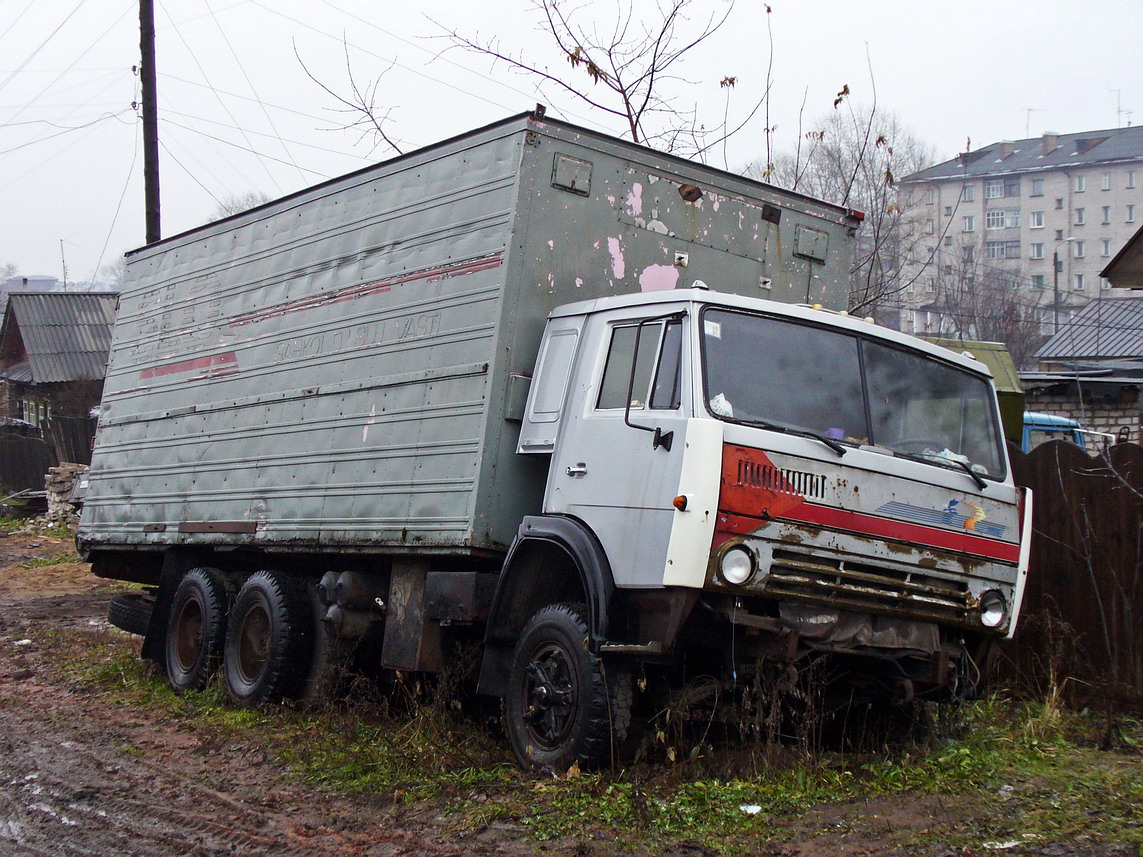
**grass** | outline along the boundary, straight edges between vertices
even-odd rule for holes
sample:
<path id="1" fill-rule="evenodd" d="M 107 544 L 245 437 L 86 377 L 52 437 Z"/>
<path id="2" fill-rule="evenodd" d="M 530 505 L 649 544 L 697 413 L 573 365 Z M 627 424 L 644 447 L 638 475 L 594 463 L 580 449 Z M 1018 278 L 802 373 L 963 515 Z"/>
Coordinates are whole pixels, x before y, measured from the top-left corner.
<path id="1" fill-rule="evenodd" d="M 876 753 L 841 754 L 752 745 L 721 750 L 726 757 L 738 752 L 738 774 L 709 751 L 676 763 L 644 764 L 616 773 L 571 772 L 558 778 L 520 773 L 494 728 L 459 714 L 452 705 L 434 706 L 423 689 L 400 682 L 357 701 L 305 712 L 283 707 L 255 711 L 231 708 L 218 689 L 178 697 L 152 667 L 140 662 L 121 634 L 60 634 L 45 647 L 57 651 L 56 663 L 79 692 L 103 695 L 117 705 L 143 709 L 178 728 L 259 749 L 292 776 L 317 788 L 351 795 L 374 796 L 402 804 L 429 802 L 452 831 L 476 831 L 491 825 L 506 826 L 536 841 L 571 839 L 616 849 L 662 850 L 679 841 L 697 841 L 727 854 L 756 852 L 760 844 L 845 835 L 892 841 L 894 847 L 980 849 L 985 842 L 1058 842 L 1111 843 L 1143 851 L 1143 723 L 1126 717 L 1121 721 L 1122 746 L 1112 753 L 1097 749 L 1103 726 L 1094 717 L 1055 706 L 996 698 L 969 705 L 929 738 Z M 911 805 L 934 818 L 912 826 L 888 819 Z"/>

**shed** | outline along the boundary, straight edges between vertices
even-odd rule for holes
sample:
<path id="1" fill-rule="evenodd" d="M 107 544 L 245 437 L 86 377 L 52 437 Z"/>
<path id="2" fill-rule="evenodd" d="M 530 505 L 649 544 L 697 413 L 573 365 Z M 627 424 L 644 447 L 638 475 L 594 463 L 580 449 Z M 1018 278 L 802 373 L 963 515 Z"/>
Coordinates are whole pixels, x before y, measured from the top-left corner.
<path id="1" fill-rule="evenodd" d="M 20 419 L 38 427 L 54 448 L 58 460 L 89 464 L 93 428 L 88 414 L 100 401 L 117 305 L 116 292 L 28 292 L 11 294 L 0 329 L 0 382 L 4 388 L 2 416 Z"/>

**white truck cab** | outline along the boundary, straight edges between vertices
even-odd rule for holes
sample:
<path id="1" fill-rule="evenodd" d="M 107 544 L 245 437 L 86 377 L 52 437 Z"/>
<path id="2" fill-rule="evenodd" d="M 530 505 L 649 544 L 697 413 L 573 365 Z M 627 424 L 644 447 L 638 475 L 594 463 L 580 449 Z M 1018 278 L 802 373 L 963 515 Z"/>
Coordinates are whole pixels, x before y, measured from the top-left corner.
<path id="1" fill-rule="evenodd" d="M 976 684 L 987 643 L 1014 633 L 1029 556 L 1031 497 L 1013 485 L 989 371 L 973 359 L 846 315 L 697 289 L 599 299 L 566 306 L 550 314 L 520 434 L 520 454 L 551 454 L 543 517 L 580 528 L 597 547 L 607 589 L 585 605 L 591 648 L 601 658 L 669 659 L 680 650 L 706 647 L 711 661 L 727 661 L 738 676 L 767 661 L 795 668 L 827 654 L 843 662 L 855 681 L 900 698 L 965 694 Z M 499 640 L 527 638 L 507 687 L 485 677 L 519 714 L 517 752 L 539 764 L 558 759 L 567 718 L 551 715 L 556 700 L 589 693 L 555 679 L 577 671 L 553 664 L 553 640 L 515 633 L 508 609 L 488 624 L 489 664 Z M 516 605 L 517 624 L 525 618 L 512 592 L 514 556 L 532 539 L 553 539 L 538 518 L 527 521 L 509 557 L 497 602 Z M 626 691 L 607 702 L 613 721 Z"/>

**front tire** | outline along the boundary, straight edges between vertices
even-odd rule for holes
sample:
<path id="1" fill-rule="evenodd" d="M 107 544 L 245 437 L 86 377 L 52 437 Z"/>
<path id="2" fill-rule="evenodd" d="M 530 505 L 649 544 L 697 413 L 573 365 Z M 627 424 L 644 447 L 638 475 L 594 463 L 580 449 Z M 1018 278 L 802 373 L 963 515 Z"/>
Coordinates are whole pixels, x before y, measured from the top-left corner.
<path id="1" fill-rule="evenodd" d="M 310 646 L 314 623 L 311 606 L 304 587 L 287 576 L 268 571 L 259 571 L 247 578 L 235 599 L 227 632 L 223 660 L 223 676 L 227 695 L 237 706 L 252 707 L 267 702 L 295 699 L 302 692 L 308 673 L 310 658 Z"/>
<path id="2" fill-rule="evenodd" d="M 505 704 L 505 727 L 512 747 L 521 764 L 529 768 L 565 771 L 577 762 L 587 766 L 605 764 L 612 759 L 614 748 L 625 738 L 631 715 L 632 687 L 630 672 L 616 665 L 605 666 L 590 650 L 588 628 L 582 605 L 556 604 L 540 609 L 526 625 L 514 652 Z"/>
<path id="3" fill-rule="evenodd" d="M 218 573 L 209 568 L 192 568 L 180 581 L 172 602 L 166 637 L 166 666 L 169 683 L 176 692 L 199 691 L 204 689 L 216 670 L 221 659 L 226 630 L 227 600 L 225 587 Z"/>

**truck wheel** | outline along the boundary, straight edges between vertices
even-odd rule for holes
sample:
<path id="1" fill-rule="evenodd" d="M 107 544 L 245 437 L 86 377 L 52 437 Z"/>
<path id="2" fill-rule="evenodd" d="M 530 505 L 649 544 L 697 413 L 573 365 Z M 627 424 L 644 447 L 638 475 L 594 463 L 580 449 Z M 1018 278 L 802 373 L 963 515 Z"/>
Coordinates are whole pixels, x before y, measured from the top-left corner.
<path id="1" fill-rule="evenodd" d="M 115 627 L 132 634 L 146 635 L 148 628 L 155 599 L 152 593 L 129 592 L 115 595 L 110 601 L 108 609 L 108 622 Z"/>
<path id="2" fill-rule="evenodd" d="M 166 666 L 169 683 L 176 692 L 197 691 L 204 689 L 220 663 L 225 632 L 227 600 L 225 587 L 217 572 L 206 568 L 192 568 L 181 580 L 173 598 L 166 636 Z"/>
<path id="3" fill-rule="evenodd" d="M 312 610 L 304 587 L 285 576 L 268 571 L 259 571 L 249 577 L 241 587 L 233 606 L 225 643 L 223 670 L 226 691 L 232 702 L 249 708 L 265 702 L 296 698 L 301 691 L 308 673 L 309 657 L 309 641 L 314 625 Z"/>
<path id="4" fill-rule="evenodd" d="M 588 648 L 589 632 L 582 605 L 556 604 L 540 609 L 526 625 L 514 652 L 505 704 L 505 727 L 515 754 L 523 765 L 537 769 L 564 771 L 577 761 L 586 765 L 605 764 L 611 759 L 613 746 L 624 740 L 631 716 L 632 686 L 630 671 L 614 665 L 605 666 Z"/>

